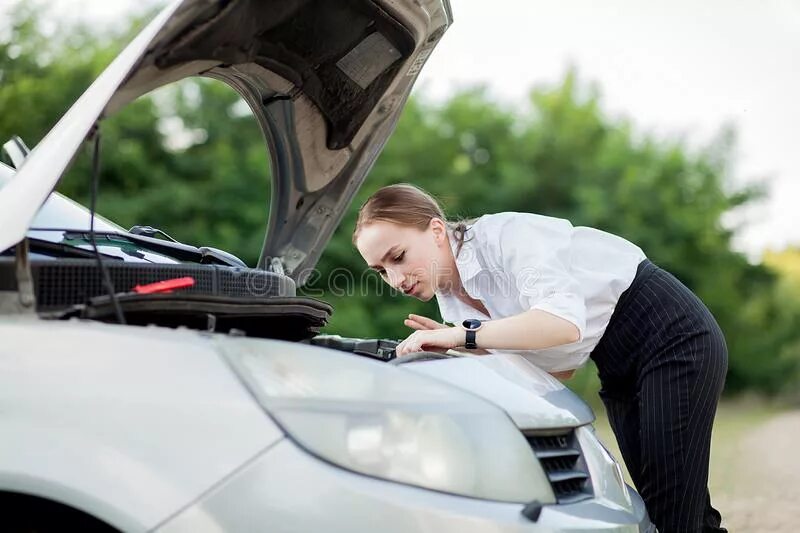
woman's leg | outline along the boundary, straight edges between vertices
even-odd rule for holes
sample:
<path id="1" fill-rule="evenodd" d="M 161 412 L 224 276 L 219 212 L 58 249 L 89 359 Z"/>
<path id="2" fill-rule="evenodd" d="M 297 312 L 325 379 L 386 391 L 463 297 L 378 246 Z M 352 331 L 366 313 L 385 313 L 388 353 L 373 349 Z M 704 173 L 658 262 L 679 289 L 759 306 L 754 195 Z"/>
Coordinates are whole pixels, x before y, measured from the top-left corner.
<path id="1" fill-rule="evenodd" d="M 654 370 L 650 377 L 644 380 L 647 389 L 644 397 L 624 398 L 601 393 L 608 418 L 630 477 L 644 499 L 652 521 L 658 525 L 660 531 L 693 531 L 724 532 L 719 512 L 712 507 L 707 487 L 710 433 L 713 416 L 709 409 L 698 409 L 694 421 L 690 422 L 692 408 L 688 407 L 691 402 L 680 398 L 681 394 L 674 385 L 682 372 L 677 367 L 667 370 Z M 681 403 L 688 406 L 681 411 L 672 406 Z M 716 406 L 716 399 L 709 398 L 706 404 Z M 698 522 L 698 512 L 703 526 L 689 526 Z M 657 397 L 660 401 L 645 401 L 647 397 Z M 672 385 L 662 383 L 665 377 Z M 690 435 L 689 439 L 683 438 L 686 433 Z M 682 520 L 687 526 L 679 526 Z"/>
<path id="2" fill-rule="evenodd" d="M 658 340 L 658 349 L 641 368 L 638 381 L 641 436 L 640 453 L 641 469 L 636 483 L 654 523 L 664 532 L 726 531 L 720 527 L 720 515 L 711 505 L 707 486 L 712 426 L 727 367 L 727 350 L 722 333 L 708 310 L 691 292 L 681 285 L 672 294 L 695 311 L 676 321 L 672 319 L 670 306 L 662 308 L 663 316 L 652 318 L 673 325 L 663 332 L 668 338 Z M 672 285 L 680 282 L 669 276 L 653 282 Z"/>
<path id="3" fill-rule="evenodd" d="M 723 334 L 711 313 L 699 299 L 676 278 L 647 260 L 638 267 L 636 278 L 620 299 L 604 335 L 591 355 L 597 366 L 603 389 L 600 394 L 632 480 L 645 501 L 651 519 L 663 533 L 678 531 L 720 531 L 720 515 L 711 505 L 707 485 L 711 430 L 718 400 L 727 370 L 727 351 Z"/>
<path id="4" fill-rule="evenodd" d="M 601 390 L 600 395 L 603 401 L 608 419 L 619 447 L 627 470 L 635 486 L 640 484 L 639 476 L 641 471 L 640 452 L 640 426 L 639 403 L 638 398 L 618 398 L 607 394 Z"/>

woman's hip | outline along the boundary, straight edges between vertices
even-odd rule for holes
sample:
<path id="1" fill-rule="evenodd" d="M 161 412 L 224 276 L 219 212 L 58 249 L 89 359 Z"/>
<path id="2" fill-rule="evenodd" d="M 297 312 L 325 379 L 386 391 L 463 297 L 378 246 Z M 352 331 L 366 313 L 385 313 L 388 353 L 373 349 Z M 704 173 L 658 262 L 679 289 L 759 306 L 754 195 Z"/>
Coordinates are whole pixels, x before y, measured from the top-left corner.
<path id="1" fill-rule="evenodd" d="M 631 286 L 621 295 L 604 333 L 591 355 L 597 366 L 601 381 L 605 387 L 616 382 L 631 386 L 644 371 L 669 363 L 701 367 L 711 365 L 718 368 L 723 364 L 727 369 L 727 350 L 723 333 L 710 311 L 694 293 L 670 273 L 660 268 L 648 260 L 644 260 L 639 266 Z"/>

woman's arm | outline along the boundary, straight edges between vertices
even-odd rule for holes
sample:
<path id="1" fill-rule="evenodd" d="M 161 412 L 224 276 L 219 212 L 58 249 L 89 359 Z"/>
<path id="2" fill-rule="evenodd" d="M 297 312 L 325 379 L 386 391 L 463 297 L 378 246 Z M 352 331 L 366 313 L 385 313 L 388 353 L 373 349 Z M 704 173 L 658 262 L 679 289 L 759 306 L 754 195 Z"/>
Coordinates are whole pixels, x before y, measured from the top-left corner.
<path id="1" fill-rule="evenodd" d="M 564 381 L 572 378 L 575 373 L 575 370 L 566 370 L 562 371 L 549 372 L 552 376 L 562 381 Z"/>
<path id="2" fill-rule="evenodd" d="M 482 349 L 535 350 L 566 344 L 580 340 L 579 328 L 569 321 L 542 310 L 533 309 L 519 314 L 501 319 L 486 321 L 476 333 L 476 344 Z M 448 328 L 417 330 L 397 346 L 396 351 L 398 356 L 430 348 L 441 348 L 448 349 L 463 346 L 465 342 L 465 331 L 460 327 L 446 327 Z"/>
<path id="3" fill-rule="evenodd" d="M 534 309 L 502 319 L 486 321 L 476 333 L 476 344 L 481 348 L 519 350 L 532 350 L 548 348 L 574 342 L 580 339 L 580 333 L 577 327 L 569 321 L 547 312 L 538 309 Z"/>

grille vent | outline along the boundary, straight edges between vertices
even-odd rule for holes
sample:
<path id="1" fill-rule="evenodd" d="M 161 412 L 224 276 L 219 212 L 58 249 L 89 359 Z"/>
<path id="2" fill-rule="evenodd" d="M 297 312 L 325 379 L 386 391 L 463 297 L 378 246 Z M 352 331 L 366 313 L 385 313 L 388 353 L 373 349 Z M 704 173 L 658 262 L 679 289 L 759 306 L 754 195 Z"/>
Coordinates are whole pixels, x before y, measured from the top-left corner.
<path id="1" fill-rule="evenodd" d="M 574 429 L 564 432 L 553 434 L 526 434 L 525 436 L 547 475 L 554 493 L 559 504 L 568 504 L 591 498 L 593 494 L 590 475 L 584 459 Z"/>

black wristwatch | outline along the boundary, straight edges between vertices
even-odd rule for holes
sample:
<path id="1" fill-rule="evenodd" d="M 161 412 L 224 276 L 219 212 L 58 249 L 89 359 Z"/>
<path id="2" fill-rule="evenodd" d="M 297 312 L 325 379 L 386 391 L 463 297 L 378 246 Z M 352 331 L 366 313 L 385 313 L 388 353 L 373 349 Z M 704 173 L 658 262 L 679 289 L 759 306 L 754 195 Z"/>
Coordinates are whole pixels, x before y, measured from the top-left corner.
<path id="1" fill-rule="evenodd" d="M 462 322 L 462 326 L 465 330 L 465 348 L 470 349 L 477 349 L 476 338 L 476 333 L 483 325 L 482 321 L 478 319 L 467 319 Z"/>

